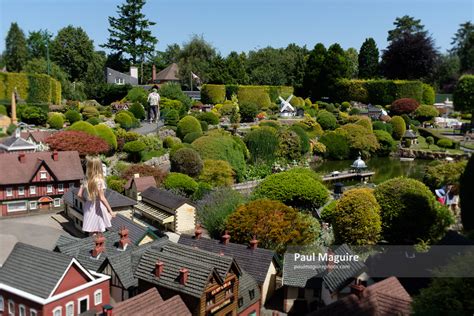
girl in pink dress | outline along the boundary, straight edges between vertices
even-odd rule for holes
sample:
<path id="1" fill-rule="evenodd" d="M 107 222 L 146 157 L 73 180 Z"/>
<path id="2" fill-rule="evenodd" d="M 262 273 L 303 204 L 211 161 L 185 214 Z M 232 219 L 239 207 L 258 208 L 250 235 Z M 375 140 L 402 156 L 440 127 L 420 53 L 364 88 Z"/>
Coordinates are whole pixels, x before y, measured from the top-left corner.
<path id="1" fill-rule="evenodd" d="M 88 232 L 92 235 L 100 232 L 104 232 L 107 228 L 111 227 L 111 218 L 115 216 L 104 194 L 105 186 L 101 160 L 97 157 L 87 158 L 87 164 L 86 179 L 81 186 L 78 193 L 78 197 L 85 201 L 83 211 L 83 231 Z M 87 196 L 84 196 L 84 189 L 87 193 Z"/>

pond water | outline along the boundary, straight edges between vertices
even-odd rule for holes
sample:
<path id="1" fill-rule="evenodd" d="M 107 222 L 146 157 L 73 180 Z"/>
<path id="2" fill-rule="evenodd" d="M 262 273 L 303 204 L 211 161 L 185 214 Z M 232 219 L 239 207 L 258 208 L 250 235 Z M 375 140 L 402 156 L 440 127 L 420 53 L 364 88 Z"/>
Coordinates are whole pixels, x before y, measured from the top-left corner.
<path id="1" fill-rule="evenodd" d="M 416 159 L 410 162 L 402 161 L 396 158 L 384 157 L 375 157 L 365 161 L 368 167 L 368 170 L 376 172 L 375 174 L 369 182 L 378 184 L 392 178 L 403 176 L 413 178 L 421 181 L 423 177 L 425 168 L 432 160 L 426 160 Z M 340 161 L 326 161 L 315 166 L 312 166 L 315 171 L 322 174 L 327 174 L 333 171 L 341 171 L 349 169 L 353 162 L 353 160 L 344 160 Z M 345 184 L 348 185 L 357 183 L 357 181 L 346 181 Z"/>

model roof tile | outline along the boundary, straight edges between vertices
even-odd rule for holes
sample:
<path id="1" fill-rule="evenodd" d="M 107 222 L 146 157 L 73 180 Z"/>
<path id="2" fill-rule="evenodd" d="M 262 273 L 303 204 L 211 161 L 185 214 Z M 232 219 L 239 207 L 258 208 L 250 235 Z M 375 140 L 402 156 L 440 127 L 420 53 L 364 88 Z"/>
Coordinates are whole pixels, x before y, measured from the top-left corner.
<path id="1" fill-rule="evenodd" d="M 29 183 L 34 176 L 41 164 L 44 163 L 51 172 L 53 176 L 58 181 L 70 181 L 83 179 L 84 175 L 79 155 L 77 151 L 65 151 L 61 152 L 58 152 L 58 161 L 53 160 L 53 152 L 38 152 L 24 153 L 25 157 L 25 161 L 22 164 L 19 159 L 19 154 L 5 154 L 1 156 L 0 163 L 0 185 Z"/>
<path id="2" fill-rule="evenodd" d="M 156 80 L 161 81 L 177 81 L 180 79 L 178 78 L 179 70 L 177 63 L 173 63 L 167 67 L 159 72 L 158 72 L 156 76 Z"/>
<path id="3" fill-rule="evenodd" d="M 126 188 L 124 189 L 130 189 L 132 185 L 134 182 L 138 192 L 142 192 L 146 190 L 148 188 L 152 186 L 156 187 L 156 181 L 154 177 L 152 176 L 145 176 L 147 177 L 143 177 L 133 178 L 129 179 L 124 187 Z"/>
<path id="4" fill-rule="evenodd" d="M 147 202 L 151 202 L 155 204 L 164 210 L 168 211 L 174 215 L 175 210 L 184 204 L 189 202 L 189 200 L 185 198 L 171 192 L 161 189 L 154 187 L 150 187 L 141 193 L 142 201 Z"/>

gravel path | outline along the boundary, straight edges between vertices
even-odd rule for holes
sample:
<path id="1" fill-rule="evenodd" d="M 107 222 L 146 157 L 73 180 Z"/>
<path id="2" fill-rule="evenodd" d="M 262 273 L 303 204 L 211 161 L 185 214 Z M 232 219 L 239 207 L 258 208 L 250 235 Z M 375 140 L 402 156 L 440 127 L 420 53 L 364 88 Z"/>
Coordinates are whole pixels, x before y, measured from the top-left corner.
<path id="1" fill-rule="evenodd" d="M 133 132 L 136 132 L 140 134 L 145 135 L 156 132 L 160 127 L 164 126 L 164 125 L 163 121 L 158 121 L 160 122 L 156 123 L 142 122 L 140 127 L 135 129 L 132 129 Z"/>

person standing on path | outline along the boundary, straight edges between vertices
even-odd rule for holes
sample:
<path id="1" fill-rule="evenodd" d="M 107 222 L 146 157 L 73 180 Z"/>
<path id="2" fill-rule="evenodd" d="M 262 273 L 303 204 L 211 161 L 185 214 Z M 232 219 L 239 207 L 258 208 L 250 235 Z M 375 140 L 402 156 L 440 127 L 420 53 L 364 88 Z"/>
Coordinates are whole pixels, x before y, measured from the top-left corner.
<path id="1" fill-rule="evenodd" d="M 101 159 L 97 157 L 87 158 L 87 163 L 86 178 L 80 188 L 77 196 L 84 201 L 85 201 L 83 211 L 83 231 L 93 235 L 104 231 L 111 226 L 111 218 L 115 217 L 115 214 L 112 210 L 105 196 L 104 191 L 106 187 L 103 172 Z M 87 194 L 87 196 L 84 195 L 84 190 Z"/>
<path id="2" fill-rule="evenodd" d="M 159 104 L 160 100 L 160 96 L 157 92 L 157 88 L 153 88 L 151 93 L 148 96 L 149 109 L 148 110 L 148 118 L 150 123 L 154 122 L 152 121 L 158 122 L 160 118 Z"/>

